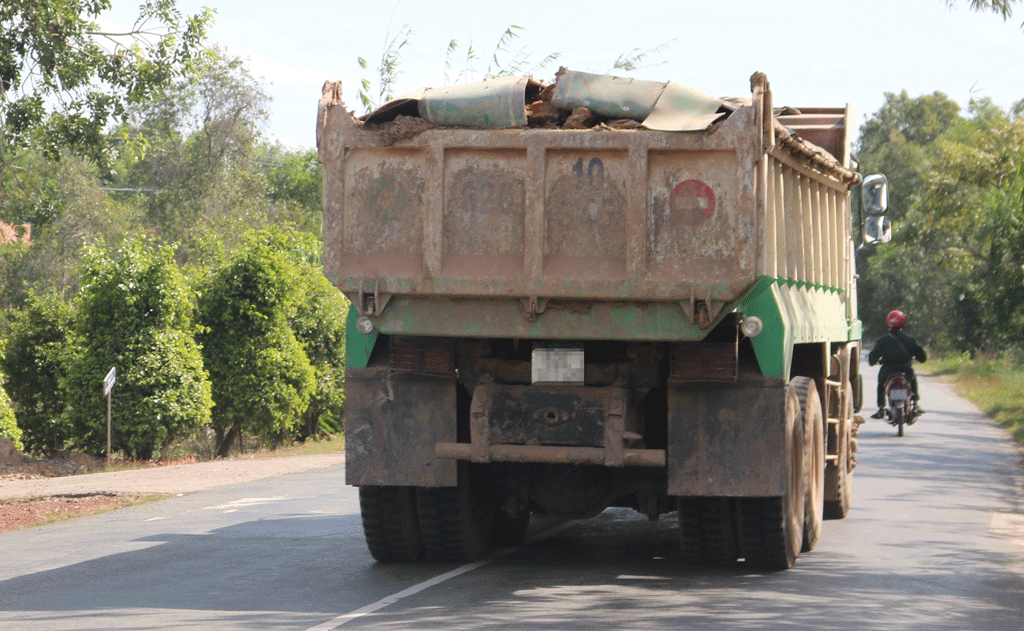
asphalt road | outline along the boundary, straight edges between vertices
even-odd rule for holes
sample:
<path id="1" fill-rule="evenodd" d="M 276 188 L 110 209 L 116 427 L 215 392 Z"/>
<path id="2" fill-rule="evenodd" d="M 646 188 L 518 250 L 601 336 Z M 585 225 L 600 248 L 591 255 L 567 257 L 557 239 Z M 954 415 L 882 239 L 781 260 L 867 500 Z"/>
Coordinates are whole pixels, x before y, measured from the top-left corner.
<path id="1" fill-rule="evenodd" d="M 530 543 L 474 565 L 375 565 L 363 544 L 356 492 L 342 485 L 343 469 L 334 467 L 202 491 L 164 501 L 34 529 L 0 534 L 0 629 L 292 629 L 300 631 L 346 628 L 411 630 L 422 629 L 836 629 L 957 629 L 1018 631 L 1024 627 L 1024 488 L 1021 455 L 1000 429 L 936 379 L 923 378 L 925 416 L 900 439 L 883 421 L 870 421 L 861 429 L 853 508 L 847 520 L 826 522 L 817 550 L 801 556 L 794 569 L 777 574 L 744 569 L 694 570 L 679 566 L 674 519 L 652 523 L 628 510 L 609 510 L 596 519 L 562 524 L 534 518 Z"/>

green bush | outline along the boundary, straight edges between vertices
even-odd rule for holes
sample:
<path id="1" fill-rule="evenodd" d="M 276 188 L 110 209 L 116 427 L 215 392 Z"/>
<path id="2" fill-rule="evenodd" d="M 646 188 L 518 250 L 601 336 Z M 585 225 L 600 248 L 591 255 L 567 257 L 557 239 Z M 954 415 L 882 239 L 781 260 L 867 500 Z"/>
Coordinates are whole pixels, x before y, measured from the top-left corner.
<path id="1" fill-rule="evenodd" d="M 12 313 L 10 332 L 5 355 L 0 360 L 0 368 L 9 375 L 6 386 L 22 431 L 22 440 L 29 453 L 45 455 L 65 449 L 72 432 L 71 424 L 63 417 L 64 399 L 60 384 L 66 358 L 74 313 L 69 305 L 55 296 L 42 297 L 31 295 L 23 309 Z"/>
<path id="2" fill-rule="evenodd" d="M 316 373 L 316 388 L 307 411 L 303 416 L 299 434 L 301 438 L 340 432 L 342 428 L 345 400 L 345 328 L 348 305 L 344 295 L 325 278 L 319 269 L 307 267 L 303 272 L 303 289 L 305 297 L 291 323 Z"/>
<path id="3" fill-rule="evenodd" d="M 345 399 L 344 377 L 345 365 L 345 330 L 348 302 L 342 293 L 327 280 L 322 271 L 321 242 L 309 233 L 270 229 L 253 235 L 254 240 L 289 254 L 296 267 L 301 297 L 289 322 L 315 372 L 316 385 L 308 407 L 296 429 L 296 437 L 303 439 L 319 435 L 341 432 Z"/>
<path id="4" fill-rule="evenodd" d="M 2 384 L 4 379 L 0 378 L 0 438 L 8 438 L 12 440 L 16 449 L 20 450 L 24 449 L 21 439 L 22 433 L 16 421 L 15 415 L 6 392 Z"/>
<path id="5" fill-rule="evenodd" d="M 106 449 L 106 400 L 100 387 L 110 367 L 117 367 L 117 382 L 112 393 L 113 450 L 147 461 L 158 451 L 209 422 L 212 403 L 210 383 L 194 335 L 197 331 L 193 321 L 193 294 L 175 263 L 171 248 L 151 249 L 147 243 L 136 240 L 125 245 L 114 259 L 97 249 L 87 251 L 82 290 L 77 299 L 78 308 L 74 331 L 77 343 L 64 382 L 67 399 L 66 417 L 74 424 L 74 441 L 79 448 L 96 453 Z"/>
<path id="6" fill-rule="evenodd" d="M 278 245 L 271 231 L 252 236 L 248 247 L 238 253 L 204 284 L 199 302 L 199 318 L 204 330 L 199 337 L 204 358 L 211 377 L 215 406 L 211 422 L 217 437 L 217 455 L 227 455 L 234 438 L 241 432 L 252 433 L 268 444 L 277 445 L 292 435 L 308 407 L 316 386 L 316 373 L 289 322 L 297 313 L 305 285 L 300 267 Z"/>

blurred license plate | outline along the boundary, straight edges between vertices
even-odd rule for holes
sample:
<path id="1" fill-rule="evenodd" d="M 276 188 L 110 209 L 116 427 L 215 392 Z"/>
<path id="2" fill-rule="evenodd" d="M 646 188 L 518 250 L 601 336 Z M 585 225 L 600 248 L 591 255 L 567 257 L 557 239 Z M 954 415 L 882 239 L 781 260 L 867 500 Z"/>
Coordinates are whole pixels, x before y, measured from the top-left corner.
<path id="1" fill-rule="evenodd" d="M 905 401 L 908 397 L 908 391 L 904 389 L 894 389 L 889 391 L 889 396 L 891 400 L 896 401 Z"/>
<path id="2" fill-rule="evenodd" d="M 532 359 L 532 380 L 534 384 L 560 384 L 585 385 L 585 374 L 584 351 L 580 349 L 545 349 L 539 348 L 533 350 Z"/>

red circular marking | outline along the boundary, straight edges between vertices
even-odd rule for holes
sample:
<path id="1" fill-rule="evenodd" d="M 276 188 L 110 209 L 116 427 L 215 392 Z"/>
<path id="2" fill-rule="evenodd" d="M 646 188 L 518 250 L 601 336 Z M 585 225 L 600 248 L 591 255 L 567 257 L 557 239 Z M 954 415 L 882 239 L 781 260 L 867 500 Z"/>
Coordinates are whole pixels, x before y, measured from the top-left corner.
<path id="1" fill-rule="evenodd" d="M 673 190 L 670 199 L 670 207 L 673 214 L 677 216 L 682 223 L 689 225 L 699 225 L 710 219 L 714 212 L 716 204 L 716 197 L 711 187 L 701 180 L 691 179 L 678 183 Z"/>

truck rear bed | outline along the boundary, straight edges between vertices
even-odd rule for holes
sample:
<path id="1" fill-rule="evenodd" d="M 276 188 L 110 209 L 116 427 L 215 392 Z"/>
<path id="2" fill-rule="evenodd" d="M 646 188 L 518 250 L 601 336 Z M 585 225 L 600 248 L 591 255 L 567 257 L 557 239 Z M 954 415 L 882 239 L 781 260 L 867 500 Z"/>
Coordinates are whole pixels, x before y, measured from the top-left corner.
<path id="1" fill-rule="evenodd" d="M 622 337 L 627 319 L 631 336 L 646 339 L 697 339 L 722 311 L 765 276 L 845 289 L 845 267 L 821 249 L 848 236 L 838 221 L 848 185 L 839 175 L 806 167 L 816 150 L 794 137 L 786 147 L 775 143 L 779 120 L 757 99 L 701 131 L 618 130 L 603 126 L 582 130 L 516 128 L 495 130 L 439 127 L 403 118 L 379 124 L 364 124 L 341 106 L 337 84 L 327 84 L 321 106 L 317 138 L 324 170 L 324 235 L 326 275 L 351 299 L 359 314 L 373 316 L 378 331 L 409 334 L 576 338 Z M 787 117 L 834 151 L 847 151 L 843 109 Z M 786 243 L 806 229 L 829 232 L 805 237 L 822 245 L 813 252 Z M 571 316 L 536 325 L 537 315 L 551 308 Z M 829 169 L 843 171 L 839 161 L 826 155 Z"/>

